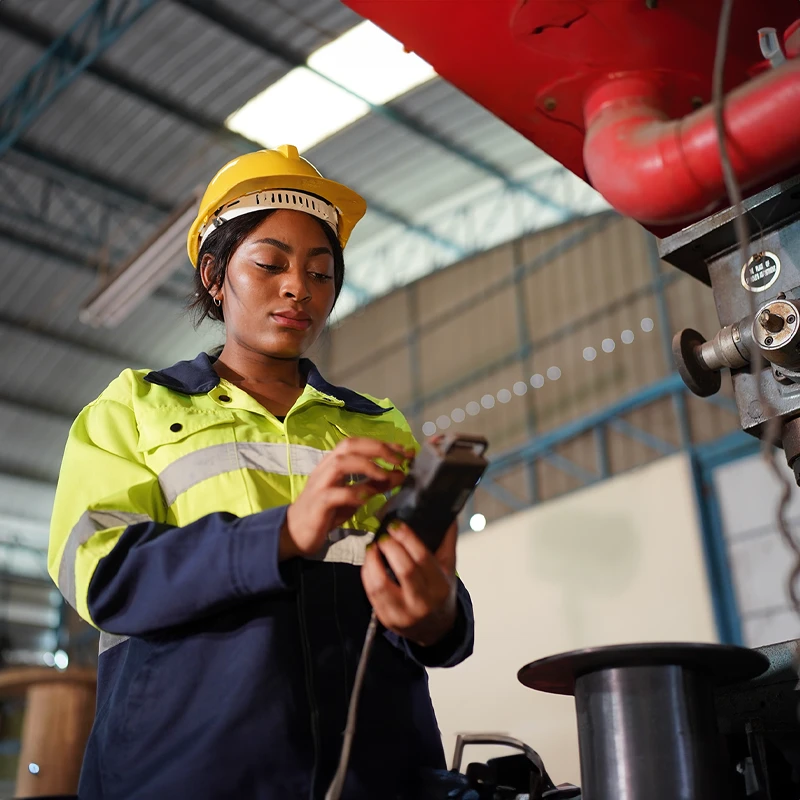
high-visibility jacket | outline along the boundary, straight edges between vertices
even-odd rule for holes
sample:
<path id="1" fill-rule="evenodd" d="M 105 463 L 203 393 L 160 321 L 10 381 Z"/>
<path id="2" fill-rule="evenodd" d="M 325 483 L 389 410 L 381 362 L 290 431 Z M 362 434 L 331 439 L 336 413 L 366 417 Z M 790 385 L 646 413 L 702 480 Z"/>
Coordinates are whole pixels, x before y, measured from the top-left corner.
<path id="1" fill-rule="evenodd" d="M 371 611 L 359 577 L 366 546 L 373 538 L 382 498 L 374 498 L 349 521 L 329 534 L 325 547 L 314 558 L 278 561 L 278 541 L 288 505 L 299 495 L 316 464 L 345 437 L 366 436 L 409 447 L 416 446 L 404 416 L 388 402 L 328 384 L 310 361 L 301 361 L 307 384 L 283 423 L 241 389 L 218 377 L 208 356 L 204 354 L 159 372 L 125 370 L 75 421 L 66 446 L 52 518 L 48 569 L 64 596 L 100 633 L 97 714 L 85 755 L 80 788 L 81 800 L 115 798 L 321 798 L 336 766 L 357 662 Z M 458 622 L 443 641 L 424 649 L 386 631 L 376 642 L 365 680 L 345 797 L 374 800 L 387 795 L 387 780 L 399 784 L 418 770 L 444 767 L 442 748 L 428 690 L 425 666 L 453 666 L 472 653 L 473 621 L 470 597 L 459 580 Z"/>

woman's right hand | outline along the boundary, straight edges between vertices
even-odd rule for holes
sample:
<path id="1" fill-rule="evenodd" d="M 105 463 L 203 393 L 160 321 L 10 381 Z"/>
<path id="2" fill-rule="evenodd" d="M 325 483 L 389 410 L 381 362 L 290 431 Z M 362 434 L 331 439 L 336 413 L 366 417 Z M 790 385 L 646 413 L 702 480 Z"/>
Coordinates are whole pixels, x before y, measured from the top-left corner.
<path id="1" fill-rule="evenodd" d="M 356 510 L 376 494 L 388 492 L 401 484 L 406 476 L 401 468 L 414 455 L 414 451 L 371 438 L 347 438 L 326 455 L 309 476 L 306 486 L 296 500 L 289 506 L 280 539 L 279 559 L 285 560 L 293 557 L 314 555 L 323 547 L 329 532 L 353 516 Z M 385 469 L 374 462 L 379 458 L 390 464 L 396 465 L 398 469 Z M 347 485 L 354 475 L 364 476 L 358 484 Z"/>

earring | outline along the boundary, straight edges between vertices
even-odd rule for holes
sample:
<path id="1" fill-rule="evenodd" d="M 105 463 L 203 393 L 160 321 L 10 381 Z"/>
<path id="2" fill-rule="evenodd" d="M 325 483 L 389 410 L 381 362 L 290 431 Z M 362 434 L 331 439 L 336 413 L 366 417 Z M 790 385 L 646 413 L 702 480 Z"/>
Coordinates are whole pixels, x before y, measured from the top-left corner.
<path id="1" fill-rule="evenodd" d="M 221 300 L 218 298 L 220 297 L 214 297 L 213 300 L 214 304 L 218 307 L 222 306 L 221 305 Z"/>

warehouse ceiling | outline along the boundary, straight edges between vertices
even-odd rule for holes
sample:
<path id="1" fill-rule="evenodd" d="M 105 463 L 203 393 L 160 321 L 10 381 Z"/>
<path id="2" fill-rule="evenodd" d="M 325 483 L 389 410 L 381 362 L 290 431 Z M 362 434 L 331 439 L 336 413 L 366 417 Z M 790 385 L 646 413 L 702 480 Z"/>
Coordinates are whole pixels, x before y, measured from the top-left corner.
<path id="1" fill-rule="evenodd" d="M 0 393 L 0 571 L 42 575 L 52 492 L 71 419 L 125 367 L 162 367 L 221 341 L 220 329 L 194 331 L 183 310 L 191 279 L 190 263 L 181 255 L 168 279 L 115 328 L 94 328 L 79 321 L 79 308 L 115 268 L 130 259 L 232 157 L 268 144 L 274 121 L 290 121 L 301 108 L 310 126 L 339 106 L 304 94 L 293 101 L 285 81 L 309 77 L 363 104 L 360 117 L 302 152 L 327 176 L 347 183 L 367 197 L 370 209 L 347 247 L 348 278 L 336 314 L 339 321 L 374 297 L 504 240 L 605 207 L 596 194 L 524 139 L 439 78 L 418 72 L 419 84 L 395 97 L 364 96 L 344 78 L 326 73 L 332 58 L 313 57 L 363 21 L 337 0 L 1 0 L 0 11 L 0 224 L 2 291 L 0 295 L 0 347 L 6 372 Z M 283 86 L 282 99 L 266 106 L 264 131 L 244 136 L 225 123 L 248 102 L 275 86 Z M 359 56 L 367 73 L 375 55 Z M 320 112 L 308 116 L 309 103 Z"/>

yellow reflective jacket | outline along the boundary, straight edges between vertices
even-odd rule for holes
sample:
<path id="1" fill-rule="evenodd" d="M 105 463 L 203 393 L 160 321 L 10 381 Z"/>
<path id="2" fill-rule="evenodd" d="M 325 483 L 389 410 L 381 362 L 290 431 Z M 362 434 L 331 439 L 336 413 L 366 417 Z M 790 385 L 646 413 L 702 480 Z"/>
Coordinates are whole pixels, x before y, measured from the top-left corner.
<path id="1" fill-rule="evenodd" d="M 97 716 L 84 769 L 81 798 L 101 797 L 106 762 L 117 764 L 120 792 L 134 779 L 149 789 L 140 796 L 187 796 L 206 797 L 217 779 L 197 764 L 218 763 L 227 749 L 241 776 L 257 774 L 266 787 L 292 785 L 314 794 L 320 772 L 332 772 L 346 712 L 346 701 L 369 614 L 358 568 L 378 523 L 375 515 L 385 498 L 375 497 L 342 527 L 330 533 L 325 548 L 313 558 L 278 563 L 278 542 L 287 506 L 297 497 L 317 463 L 345 437 L 365 436 L 416 448 L 407 420 L 390 403 L 328 384 L 310 361 L 300 362 L 307 381 L 303 393 L 282 422 L 238 387 L 219 379 L 207 354 L 159 372 L 125 371 L 75 421 L 67 443 L 53 511 L 49 557 L 49 572 L 68 602 L 101 632 Z M 396 765 L 442 766 L 442 754 L 422 666 L 452 666 L 471 653 L 473 624 L 470 598 L 459 581 L 459 622 L 443 642 L 423 650 L 387 632 L 373 659 L 393 676 L 391 689 L 375 708 L 378 712 L 388 697 L 400 724 L 383 744 L 393 748 L 397 737 L 414 736 L 416 743 Z M 292 734 L 268 757 L 236 732 L 252 714 L 267 731 L 278 721 Z M 221 714 L 220 697 L 233 680 L 240 690 L 236 701 Z M 166 698 L 188 684 L 193 691 L 178 709 Z M 165 751 L 173 754 L 169 770 L 162 769 Z M 197 728 L 214 732 L 197 741 Z M 230 772 L 224 790 L 231 797 Z M 372 758 L 363 753 L 364 769 Z"/>

